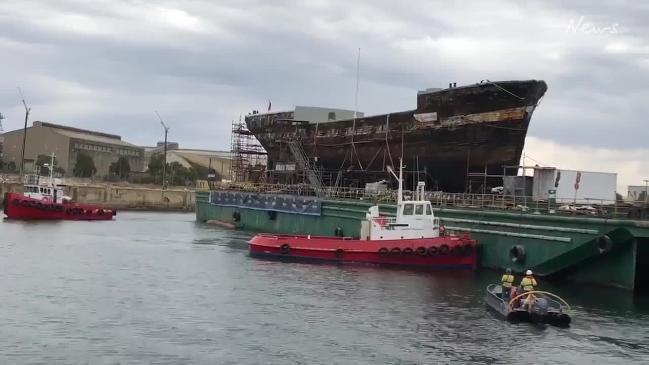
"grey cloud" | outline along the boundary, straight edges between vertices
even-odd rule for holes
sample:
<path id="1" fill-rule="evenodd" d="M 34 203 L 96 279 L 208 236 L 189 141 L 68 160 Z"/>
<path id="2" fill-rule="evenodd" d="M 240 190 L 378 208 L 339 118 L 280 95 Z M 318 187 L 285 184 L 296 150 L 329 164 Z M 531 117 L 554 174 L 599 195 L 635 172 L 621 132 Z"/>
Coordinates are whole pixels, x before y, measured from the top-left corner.
<path id="1" fill-rule="evenodd" d="M 417 89 L 445 85 L 449 82 L 470 83 L 485 79 L 547 79 L 550 89 L 532 122 L 530 134 L 562 143 L 627 148 L 643 146 L 647 137 L 641 116 L 648 114 L 646 87 L 649 73 L 641 65 L 644 54 L 604 52 L 608 43 L 631 42 L 636 46 L 647 45 L 646 6 L 632 3 L 572 4 L 535 2 L 482 4 L 415 1 L 399 5 L 392 1 L 342 2 L 272 2 L 250 1 L 225 2 L 194 1 L 147 3 L 130 1 L 84 2 L 28 2 L 38 18 L 29 20 L 23 2 L 0 4 L 0 44 L 6 51 L 0 61 L 0 75 L 4 81 L 0 91 L 0 110 L 9 117 L 4 129 L 18 128 L 22 122 L 21 107 L 14 87 L 21 84 L 34 108 L 36 118 L 119 133 L 131 141 L 150 145 L 160 137 L 153 109 L 159 109 L 172 126 L 172 137 L 186 146 L 228 149 L 230 121 L 253 109 L 263 109 L 270 98 L 275 108 L 289 108 L 298 103 L 352 108 L 357 46 L 362 48 L 359 108 L 369 114 L 413 109 Z M 618 21 L 625 32 L 617 35 L 565 35 L 567 20 L 583 15 L 600 25 Z M 54 20 L 73 15 L 104 27 L 93 33 L 61 29 Z M 157 24 L 147 17 L 158 7 L 184 10 L 178 24 Z M 621 130 L 635 130 L 623 140 L 610 137 Z M 207 29 L 190 30 L 194 18 Z M 554 51 L 557 59 L 542 58 Z M 407 41 L 414 49 L 400 47 Z M 468 49 L 457 46 L 466 41 Z"/>

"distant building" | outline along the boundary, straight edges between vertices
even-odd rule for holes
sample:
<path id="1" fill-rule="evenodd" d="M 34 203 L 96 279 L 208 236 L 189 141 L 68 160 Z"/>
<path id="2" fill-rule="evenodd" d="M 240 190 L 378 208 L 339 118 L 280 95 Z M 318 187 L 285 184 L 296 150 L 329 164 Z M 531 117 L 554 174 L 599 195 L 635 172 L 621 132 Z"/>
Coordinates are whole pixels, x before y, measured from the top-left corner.
<path id="1" fill-rule="evenodd" d="M 155 154 L 164 152 L 164 141 L 160 141 L 154 146 L 143 146 L 144 154 L 144 162 L 143 171 L 147 170 L 149 162 L 151 161 L 151 157 Z M 167 141 L 167 149 L 168 151 L 179 148 L 179 142 L 171 142 Z"/>
<path id="2" fill-rule="evenodd" d="M 167 142 L 167 163 L 177 162 L 187 168 L 192 168 L 198 172 L 199 179 L 206 179 L 210 169 L 214 170 L 220 178 L 229 178 L 231 163 L 230 152 L 226 151 L 203 150 L 195 149 L 180 149 L 178 142 Z M 158 142 L 155 147 L 143 147 L 145 156 L 145 165 L 144 170 L 146 170 L 153 154 L 164 154 L 164 142 Z"/>
<path id="3" fill-rule="evenodd" d="M 649 200 L 649 186 L 645 185 L 629 185 L 628 188 L 627 201 L 640 201 L 644 202 Z"/>
<path id="4" fill-rule="evenodd" d="M 127 157 L 132 171 L 142 171 L 144 167 L 144 150 L 140 147 L 122 140 L 120 136 L 111 134 L 44 122 L 36 121 L 32 126 L 27 128 L 27 133 L 25 153 L 25 171 L 30 172 L 34 170 L 35 161 L 39 155 L 56 155 L 58 167 L 64 169 L 67 176 L 71 176 L 79 154 L 89 155 L 94 161 L 97 176 L 105 176 L 109 174 L 109 165 L 122 157 Z M 23 128 L 5 133 L 3 162 L 7 163 L 14 162 L 19 168 L 22 151 L 23 135 Z"/>

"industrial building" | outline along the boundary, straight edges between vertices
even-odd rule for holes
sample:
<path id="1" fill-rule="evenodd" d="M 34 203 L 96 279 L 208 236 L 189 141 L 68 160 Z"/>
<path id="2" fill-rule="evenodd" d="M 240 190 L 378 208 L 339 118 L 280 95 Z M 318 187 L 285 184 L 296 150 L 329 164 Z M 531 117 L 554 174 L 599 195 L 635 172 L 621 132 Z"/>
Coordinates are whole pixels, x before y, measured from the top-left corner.
<path id="1" fill-rule="evenodd" d="M 144 150 L 140 147 L 122 140 L 120 136 L 101 132 L 93 131 L 38 121 L 35 121 L 32 126 L 27 128 L 25 154 L 25 172 L 34 171 L 36 161 L 39 155 L 56 155 L 57 167 L 63 169 L 66 176 L 71 176 L 79 154 L 89 155 L 93 160 L 96 170 L 95 176 L 108 176 L 110 165 L 121 157 L 127 157 L 131 171 L 142 171 L 144 167 Z M 14 162 L 19 167 L 22 153 L 23 135 L 23 129 L 8 132 L 4 133 L 3 159 L 5 163 Z"/>
<path id="2" fill-rule="evenodd" d="M 632 202 L 649 202 L 649 185 L 628 185 L 628 191 L 626 200 Z"/>
<path id="3" fill-rule="evenodd" d="M 199 179 L 203 179 L 208 178 L 209 170 L 214 170 L 218 178 L 228 178 L 230 174 L 231 163 L 230 152 L 226 151 L 203 150 L 197 149 L 181 149 L 177 142 L 167 142 L 167 164 L 177 162 L 184 167 L 188 168 L 192 168 L 197 171 Z M 164 142 L 158 142 L 155 147 L 144 146 L 145 164 L 145 171 L 153 155 L 164 153 Z"/>

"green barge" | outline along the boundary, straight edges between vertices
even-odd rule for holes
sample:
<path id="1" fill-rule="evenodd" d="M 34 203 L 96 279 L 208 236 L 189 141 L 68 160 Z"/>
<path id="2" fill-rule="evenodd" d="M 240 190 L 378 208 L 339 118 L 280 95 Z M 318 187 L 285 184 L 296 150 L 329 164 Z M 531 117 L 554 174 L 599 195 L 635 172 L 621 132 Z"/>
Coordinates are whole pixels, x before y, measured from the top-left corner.
<path id="1" fill-rule="evenodd" d="M 440 205 L 433 211 L 448 231 L 458 233 L 467 232 L 480 243 L 480 265 L 486 268 L 499 269 L 510 267 L 518 273 L 530 268 L 539 276 L 576 282 L 618 287 L 630 290 L 649 290 L 649 221 L 615 218 L 564 216 L 539 209 L 521 210 L 499 210 L 480 207 L 452 207 Z M 367 200 L 336 200 L 285 196 L 282 207 L 277 205 L 277 194 L 251 193 L 252 198 L 240 198 L 243 193 L 218 191 L 214 192 L 203 191 L 196 194 L 196 219 L 201 222 L 214 221 L 234 226 L 239 229 L 257 232 L 360 236 L 362 220 L 373 203 Z M 394 215 L 395 204 L 380 204 L 382 215 Z M 225 201 L 212 198 L 217 193 L 225 197 Z"/>

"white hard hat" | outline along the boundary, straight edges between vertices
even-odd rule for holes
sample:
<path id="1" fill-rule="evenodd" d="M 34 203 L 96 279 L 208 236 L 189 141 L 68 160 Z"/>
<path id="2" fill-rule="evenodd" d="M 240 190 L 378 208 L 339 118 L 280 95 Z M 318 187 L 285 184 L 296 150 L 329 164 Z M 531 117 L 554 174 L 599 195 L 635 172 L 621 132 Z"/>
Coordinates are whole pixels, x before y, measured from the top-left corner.
<path id="1" fill-rule="evenodd" d="M 526 275 L 533 275 L 533 272 L 531 270 L 527 270 L 526 273 Z"/>

